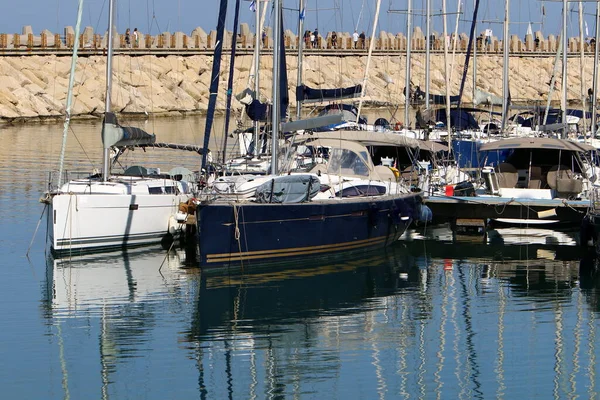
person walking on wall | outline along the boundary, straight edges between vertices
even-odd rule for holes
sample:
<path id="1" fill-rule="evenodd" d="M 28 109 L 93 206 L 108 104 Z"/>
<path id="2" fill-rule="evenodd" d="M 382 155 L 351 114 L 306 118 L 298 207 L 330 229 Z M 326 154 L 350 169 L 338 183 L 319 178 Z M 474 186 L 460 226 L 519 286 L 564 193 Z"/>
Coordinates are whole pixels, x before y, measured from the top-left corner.
<path id="1" fill-rule="evenodd" d="M 359 37 L 360 39 L 360 44 L 362 49 L 365 49 L 366 41 L 366 37 L 364 31 L 362 31 Z"/>
<path id="2" fill-rule="evenodd" d="M 130 30 L 131 29 L 127 28 L 125 34 L 125 39 L 126 47 L 130 48 Z"/>
<path id="3" fill-rule="evenodd" d="M 137 28 L 134 28 L 133 34 L 134 44 L 135 48 L 139 48 L 139 43 L 140 35 Z"/>
<path id="4" fill-rule="evenodd" d="M 357 44 L 359 39 L 359 35 L 356 30 L 355 30 L 352 36 L 353 38 L 353 46 L 355 50 L 357 48 Z"/>

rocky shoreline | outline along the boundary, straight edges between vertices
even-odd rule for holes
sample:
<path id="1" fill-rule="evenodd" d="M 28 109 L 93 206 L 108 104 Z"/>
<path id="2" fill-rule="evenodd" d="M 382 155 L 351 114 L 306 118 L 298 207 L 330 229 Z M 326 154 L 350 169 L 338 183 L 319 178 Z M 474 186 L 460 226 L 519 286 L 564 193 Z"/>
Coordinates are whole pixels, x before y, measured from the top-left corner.
<path id="1" fill-rule="evenodd" d="M 114 68 L 112 102 L 113 111 L 133 117 L 199 115 L 207 113 L 212 57 L 205 55 L 181 56 L 138 56 L 118 55 L 112 60 Z M 64 118 L 71 57 L 49 56 L 0 57 L 0 121 L 6 123 L 60 121 Z M 98 119 L 104 111 L 106 57 L 91 56 L 78 58 L 71 119 Z M 509 74 L 511 98 L 518 103 L 543 104 L 547 101 L 554 60 L 553 56 L 539 57 L 511 57 Z M 310 55 L 304 58 L 304 84 L 316 88 L 348 87 L 363 82 L 367 56 L 334 56 Z M 405 85 L 405 57 L 395 55 L 373 56 L 368 79 L 365 103 L 373 105 L 404 106 L 403 89 Z M 484 55 L 477 57 L 477 87 L 498 96 L 502 95 L 502 55 Z M 239 93 L 247 87 L 251 87 L 252 55 L 240 55 L 236 59 L 233 95 Z M 568 96 L 570 102 L 581 103 L 582 89 L 579 57 L 569 57 Z M 431 74 L 430 93 L 445 94 L 444 64 L 442 55 L 432 55 L 430 68 Z M 272 61 L 270 55 L 261 58 L 260 82 L 264 101 L 271 91 Z M 416 55 L 411 62 L 411 82 L 425 90 L 425 55 Z M 451 59 L 451 94 L 458 94 L 464 65 L 464 55 L 456 55 L 454 64 Z M 224 60 L 220 77 L 217 111 L 224 112 L 229 64 Z M 297 69 L 296 57 L 287 56 L 290 101 L 294 103 Z M 584 63 L 584 92 L 592 85 L 593 57 L 586 57 Z M 472 103 L 472 63 L 465 82 L 464 103 Z M 555 88 L 551 97 L 553 101 L 560 101 L 561 76 L 557 76 Z M 242 105 L 234 98 L 232 104 L 234 111 L 240 112 Z"/>

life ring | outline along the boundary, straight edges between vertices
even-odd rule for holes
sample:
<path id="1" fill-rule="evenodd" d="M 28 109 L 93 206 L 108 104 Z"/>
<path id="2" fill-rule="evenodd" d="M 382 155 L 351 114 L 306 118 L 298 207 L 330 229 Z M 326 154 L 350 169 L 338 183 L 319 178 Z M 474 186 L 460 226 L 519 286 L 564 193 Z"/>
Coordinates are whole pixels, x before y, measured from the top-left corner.
<path id="1" fill-rule="evenodd" d="M 398 131 L 403 129 L 403 124 L 401 122 L 397 122 L 394 127 L 395 130 Z"/>
<path id="2" fill-rule="evenodd" d="M 388 167 L 393 173 L 396 179 L 398 179 L 400 175 L 399 170 L 397 168 L 393 167 Z"/>

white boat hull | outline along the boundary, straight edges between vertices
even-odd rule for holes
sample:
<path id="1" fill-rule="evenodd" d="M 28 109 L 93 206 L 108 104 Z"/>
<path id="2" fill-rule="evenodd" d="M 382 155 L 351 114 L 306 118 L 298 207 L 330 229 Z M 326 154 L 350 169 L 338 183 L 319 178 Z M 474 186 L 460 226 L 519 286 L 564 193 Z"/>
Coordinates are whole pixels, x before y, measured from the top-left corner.
<path id="1" fill-rule="evenodd" d="M 58 253 L 73 250 L 97 250 L 118 247 L 127 247 L 145 244 L 160 243 L 169 232 L 173 233 L 179 227 L 176 218 L 180 202 L 186 202 L 191 196 L 187 194 L 100 194 L 62 193 L 53 195 L 50 204 L 48 218 L 48 231 L 53 250 Z"/>

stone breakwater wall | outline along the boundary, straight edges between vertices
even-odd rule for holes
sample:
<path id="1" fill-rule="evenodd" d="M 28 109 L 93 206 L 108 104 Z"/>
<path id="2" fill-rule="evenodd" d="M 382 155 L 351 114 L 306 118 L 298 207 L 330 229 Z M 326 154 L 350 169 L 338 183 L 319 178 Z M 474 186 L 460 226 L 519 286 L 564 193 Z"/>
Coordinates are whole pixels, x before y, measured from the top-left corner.
<path id="1" fill-rule="evenodd" d="M 113 61 L 114 72 L 112 97 L 113 111 L 125 114 L 178 115 L 182 113 L 206 113 L 208 102 L 212 57 L 207 55 L 177 56 L 140 56 L 116 55 Z M 64 119 L 71 58 L 48 55 L 0 57 L 0 119 L 6 121 Z M 304 59 L 304 84 L 316 88 L 348 87 L 363 82 L 367 56 L 335 56 L 307 55 Z M 102 56 L 79 57 L 77 64 L 71 115 L 75 118 L 96 117 L 104 112 L 106 58 Z M 549 94 L 549 84 L 553 70 L 554 56 L 545 57 L 510 57 L 510 94 L 514 101 L 531 102 L 545 102 Z M 373 105 L 403 106 L 404 102 L 403 90 L 405 83 L 405 57 L 397 55 L 377 55 L 372 60 L 367 82 L 366 101 Z M 500 97 L 502 90 L 502 55 L 478 55 L 477 64 L 477 87 Z M 252 55 L 241 55 L 236 58 L 233 95 L 239 93 L 247 87 L 251 87 Z M 568 98 L 578 102 L 581 98 L 581 78 L 579 57 L 569 57 Z M 431 93 L 445 94 L 444 60 L 442 55 L 435 54 L 431 58 Z M 271 91 L 272 57 L 267 54 L 261 58 L 260 82 L 263 101 L 267 100 Z M 411 82 L 425 90 L 425 54 L 415 54 L 411 64 Z M 464 56 L 456 55 L 453 60 L 451 55 L 451 94 L 458 94 L 463 68 Z M 224 111 L 229 63 L 223 61 L 216 109 Z M 297 59 L 289 54 L 287 60 L 289 83 L 289 95 L 292 102 L 295 98 Z M 593 56 L 587 56 L 584 62 L 584 90 L 592 86 Z M 468 73 L 463 100 L 467 103 L 472 99 L 472 74 Z M 560 100 L 560 75 L 551 99 Z M 233 98 L 233 106 L 237 111 L 243 107 Z"/>

